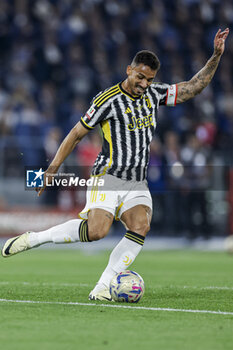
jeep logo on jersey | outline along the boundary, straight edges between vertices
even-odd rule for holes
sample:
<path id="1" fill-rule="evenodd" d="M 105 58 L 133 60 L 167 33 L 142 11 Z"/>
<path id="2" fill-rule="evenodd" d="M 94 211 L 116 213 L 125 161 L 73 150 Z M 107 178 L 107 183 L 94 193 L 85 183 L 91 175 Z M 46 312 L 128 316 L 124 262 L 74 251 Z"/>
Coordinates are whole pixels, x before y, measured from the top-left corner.
<path id="1" fill-rule="evenodd" d="M 92 105 L 86 113 L 85 116 L 90 120 L 93 115 L 95 112 L 95 107 L 93 106 Z"/>
<path id="2" fill-rule="evenodd" d="M 153 121 L 152 114 L 149 115 L 142 118 L 131 117 L 132 123 L 128 124 L 127 126 L 128 130 L 133 131 L 136 129 L 140 129 L 148 127 L 152 125 L 152 126 L 154 125 Z"/>

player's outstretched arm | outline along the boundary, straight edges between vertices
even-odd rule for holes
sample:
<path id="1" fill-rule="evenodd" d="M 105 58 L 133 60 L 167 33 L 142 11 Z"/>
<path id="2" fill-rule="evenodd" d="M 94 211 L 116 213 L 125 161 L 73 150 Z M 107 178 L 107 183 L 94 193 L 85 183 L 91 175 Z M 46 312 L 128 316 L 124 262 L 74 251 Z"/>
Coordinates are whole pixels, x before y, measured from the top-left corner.
<path id="1" fill-rule="evenodd" d="M 222 32 L 220 28 L 215 36 L 214 43 L 214 52 L 210 59 L 209 59 L 204 67 L 190 80 L 186 82 L 182 82 L 177 84 L 178 91 L 177 94 L 177 103 L 181 103 L 184 102 L 198 94 L 209 84 L 214 75 L 219 63 L 221 57 L 224 51 L 225 47 L 225 41 L 229 33 L 229 29 L 227 28 Z"/>
<path id="2" fill-rule="evenodd" d="M 63 162 L 69 155 L 73 150 L 75 147 L 89 131 L 88 129 L 84 128 L 80 122 L 78 122 L 71 130 L 67 136 L 65 138 L 58 149 L 58 150 L 54 158 L 46 171 L 44 175 L 49 177 L 49 174 L 54 174 L 56 173 Z M 37 188 L 38 196 L 40 196 L 44 190 L 46 186 L 43 187 L 38 189 Z M 43 182 L 46 183 L 46 181 Z"/>

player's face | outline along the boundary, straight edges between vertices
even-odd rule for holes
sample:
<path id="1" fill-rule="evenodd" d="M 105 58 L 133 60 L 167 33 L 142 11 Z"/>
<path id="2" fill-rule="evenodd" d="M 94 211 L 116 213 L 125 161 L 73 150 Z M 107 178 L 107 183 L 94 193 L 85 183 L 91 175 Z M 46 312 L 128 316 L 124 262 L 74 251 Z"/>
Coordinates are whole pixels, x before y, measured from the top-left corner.
<path id="1" fill-rule="evenodd" d="M 128 84 L 127 84 L 131 94 L 135 96 L 141 96 L 145 91 L 151 84 L 156 75 L 157 71 L 152 69 L 148 66 L 143 64 L 140 64 L 136 66 L 128 66 L 127 69 L 127 73 L 128 77 L 127 80 Z"/>

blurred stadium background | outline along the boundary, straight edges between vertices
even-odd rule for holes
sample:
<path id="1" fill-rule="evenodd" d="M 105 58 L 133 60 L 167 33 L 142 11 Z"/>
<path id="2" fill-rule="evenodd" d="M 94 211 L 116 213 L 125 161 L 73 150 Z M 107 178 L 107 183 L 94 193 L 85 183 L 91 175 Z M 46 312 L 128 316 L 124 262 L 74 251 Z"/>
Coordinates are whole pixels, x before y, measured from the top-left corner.
<path id="1" fill-rule="evenodd" d="M 61 141 L 88 108 L 91 99 L 100 91 L 124 79 L 126 67 L 138 50 L 149 49 L 157 54 L 162 64 L 156 80 L 168 83 L 175 83 L 190 79 L 205 63 L 212 53 L 214 36 L 218 28 L 233 28 L 233 4 L 231 0 L 79 0 L 0 0 L 0 236 L 8 236 L 28 230 L 39 230 L 75 217 L 78 211 L 84 207 L 85 193 L 78 191 L 47 191 L 39 199 L 34 192 L 25 190 L 25 167 L 49 164 Z M 230 32 L 223 58 L 212 82 L 198 97 L 175 108 L 160 108 L 157 132 L 151 147 L 151 158 L 148 178 L 154 201 L 154 213 L 150 236 L 160 238 L 171 237 L 174 246 L 179 240 L 192 241 L 197 238 L 209 243 L 214 236 L 221 240 L 233 232 L 232 210 L 233 204 L 232 140 L 233 128 L 233 38 Z M 67 170 L 71 166 L 91 166 L 100 149 L 101 136 L 97 127 L 79 146 L 65 162 L 63 170 Z M 115 223 L 109 237 L 122 231 L 119 223 Z"/>

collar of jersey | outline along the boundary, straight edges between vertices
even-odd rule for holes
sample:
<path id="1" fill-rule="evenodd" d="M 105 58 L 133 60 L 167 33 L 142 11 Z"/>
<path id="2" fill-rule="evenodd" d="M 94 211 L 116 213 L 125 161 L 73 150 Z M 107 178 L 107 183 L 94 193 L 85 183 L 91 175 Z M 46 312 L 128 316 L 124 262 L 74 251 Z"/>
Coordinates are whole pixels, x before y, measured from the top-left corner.
<path id="1" fill-rule="evenodd" d="M 119 88 L 123 94 L 124 94 L 130 98 L 130 99 L 135 100 L 142 98 L 143 98 L 143 94 L 142 96 L 138 96 L 138 97 L 132 95 L 125 91 L 122 86 L 123 81 L 118 84 Z"/>

